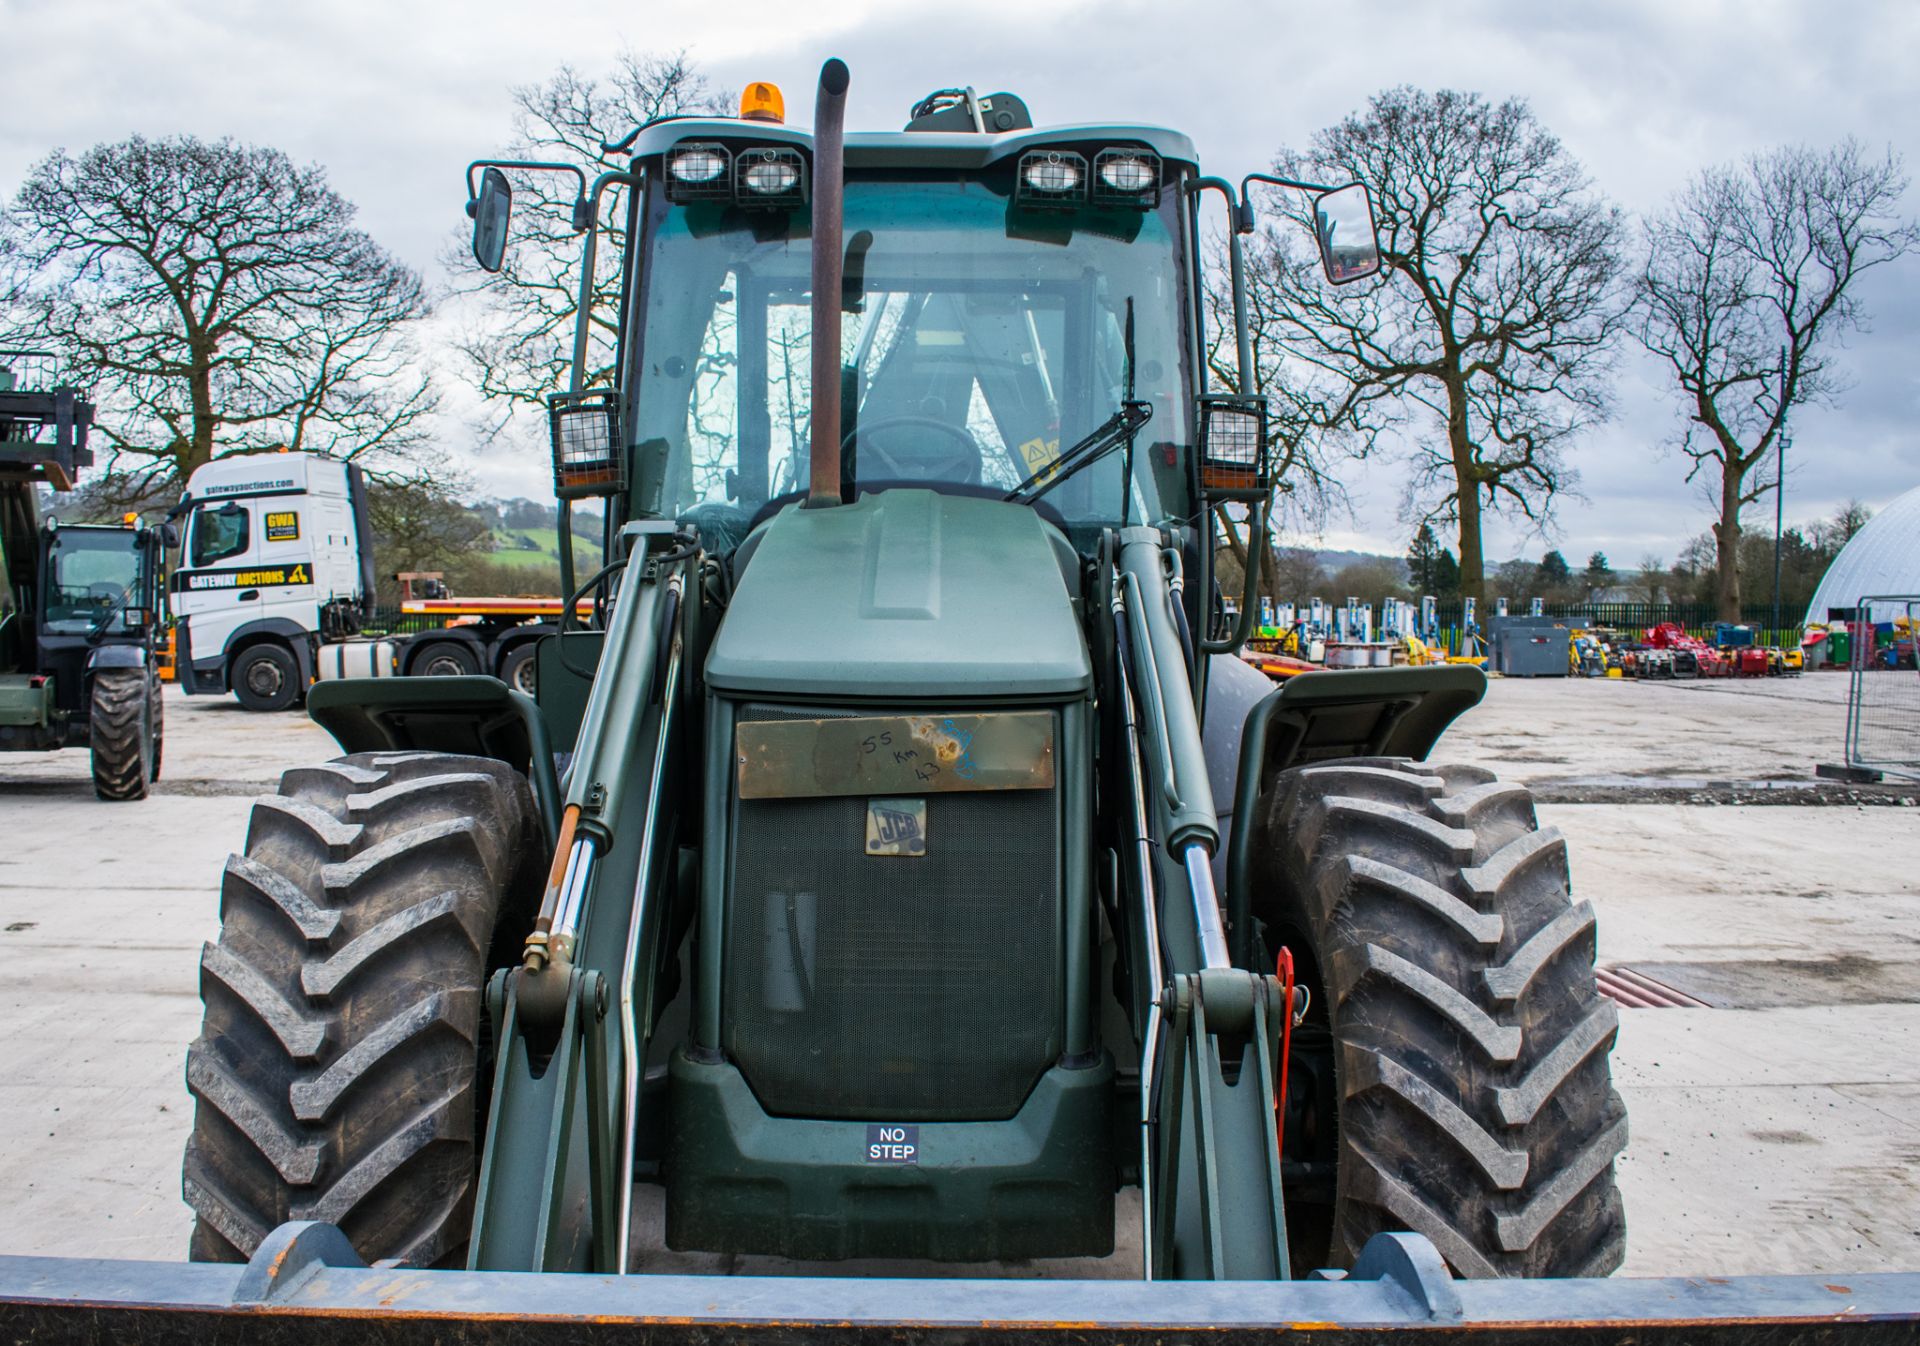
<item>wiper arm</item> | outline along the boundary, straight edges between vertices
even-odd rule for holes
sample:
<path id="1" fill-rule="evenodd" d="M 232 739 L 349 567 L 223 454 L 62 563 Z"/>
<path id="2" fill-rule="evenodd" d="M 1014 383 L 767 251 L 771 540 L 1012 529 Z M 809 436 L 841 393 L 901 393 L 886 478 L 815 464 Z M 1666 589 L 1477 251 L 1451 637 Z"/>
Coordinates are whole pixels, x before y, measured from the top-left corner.
<path id="1" fill-rule="evenodd" d="M 122 591 L 118 601 L 109 603 L 91 624 L 85 638 L 89 645 L 97 645 L 103 638 L 107 628 L 118 614 L 124 610 L 125 601 L 131 594 L 130 588 Z"/>
<path id="2" fill-rule="evenodd" d="M 1138 431 L 1150 421 L 1154 409 L 1150 402 L 1129 399 L 1105 422 L 1050 463 L 1037 470 L 1003 497 L 1007 502 L 1036 499 L 1083 469 L 1117 449 L 1132 442 Z"/>

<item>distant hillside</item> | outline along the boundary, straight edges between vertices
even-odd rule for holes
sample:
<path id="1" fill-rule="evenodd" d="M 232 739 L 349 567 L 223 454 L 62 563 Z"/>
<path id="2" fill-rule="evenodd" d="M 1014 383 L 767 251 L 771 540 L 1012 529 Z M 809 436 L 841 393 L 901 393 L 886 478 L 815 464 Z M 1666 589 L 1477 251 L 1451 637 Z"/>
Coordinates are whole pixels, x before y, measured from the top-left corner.
<path id="1" fill-rule="evenodd" d="M 1406 557 L 1402 554 L 1388 554 L 1351 550 L 1323 549 L 1302 549 L 1310 555 L 1321 569 L 1331 574 L 1353 565 L 1365 563 L 1386 563 L 1395 567 L 1397 573 L 1404 578 L 1407 574 Z"/>

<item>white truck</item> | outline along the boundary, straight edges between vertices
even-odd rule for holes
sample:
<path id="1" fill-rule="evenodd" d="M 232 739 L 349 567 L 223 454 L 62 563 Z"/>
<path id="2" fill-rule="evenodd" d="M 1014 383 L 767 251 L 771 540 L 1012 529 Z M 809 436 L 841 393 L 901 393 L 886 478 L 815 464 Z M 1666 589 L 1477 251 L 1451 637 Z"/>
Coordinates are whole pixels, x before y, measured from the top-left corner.
<path id="1" fill-rule="evenodd" d="M 249 710 L 274 711 L 297 705 L 316 677 L 489 674 L 531 692 L 535 643 L 556 629 L 559 599 L 409 600 L 402 612 L 440 620 L 447 625 L 400 640 L 373 640 L 359 637 L 375 603 L 375 563 L 364 476 L 358 466 L 315 452 L 221 457 L 195 471 L 173 518 L 185 517 L 183 555 L 170 583 L 178 683 L 188 695 L 232 693 Z"/>

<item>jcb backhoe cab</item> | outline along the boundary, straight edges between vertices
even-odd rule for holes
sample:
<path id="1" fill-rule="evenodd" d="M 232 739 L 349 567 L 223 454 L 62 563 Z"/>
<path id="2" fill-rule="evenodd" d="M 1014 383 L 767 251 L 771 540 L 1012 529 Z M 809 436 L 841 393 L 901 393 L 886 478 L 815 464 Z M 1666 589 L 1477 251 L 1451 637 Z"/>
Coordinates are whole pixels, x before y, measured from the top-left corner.
<path id="1" fill-rule="evenodd" d="M 543 645 L 535 701 L 489 678 L 321 682 L 308 706 L 349 755 L 286 774 L 225 871 L 222 933 L 201 961 L 206 1020 L 186 1072 L 198 1105 L 184 1172 L 196 1260 L 248 1262 L 171 1288 L 51 1266 L 23 1323 L 84 1295 L 96 1326 L 259 1313 L 348 1339 L 553 1337 L 604 1327 L 698 1340 L 750 1332 L 962 1340 L 997 1329 L 1118 1341 L 1319 1326 L 1462 1325 L 1542 1341 L 1559 1328 L 1642 1342 L 1711 1321 L 1825 1328 L 1852 1303 L 1911 1322 L 1912 1285 L 1465 1280 L 1606 1275 L 1625 1238 L 1612 1169 L 1626 1126 L 1606 1065 L 1616 1020 L 1593 986 L 1593 912 L 1568 898 L 1566 849 L 1519 788 L 1423 759 L 1484 683 L 1471 667 L 1302 675 L 1276 691 L 1239 679 L 1211 580 L 1217 503 L 1247 511 L 1260 555 L 1269 481 L 1261 401 L 1207 388 L 1199 282 L 1205 193 L 1252 221 L 1177 132 L 1108 123 L 1035 129 L 1011 95 L 936 94 L 903 133 L 841 135 L 846 67 L 827 64 L 811 134 L 767 118 L 773 98 L 754 85 L 755 118 L 663 118 L 623 142 L 633 166 L 581 186 L 587 278 L 608 192 L 622 195 L 627 241 L 612 382 L 585 387 L 588 314 L 581 312 L 573 389 L 552 399 L 556 494 L 606 499 L 608 567 L 580 584 L 599 616 Z M 1362 279 L 1374 266 L 1363 191 L 1324 196 L 1316 231 L 1331 278 Z M 544 166 L 475 164 L 468 174 L 477 259 L 497 268 L 511 232 L 508 173 Z M 846 1276 L 1064 1276 L 1047 1288 Z"/>
<path id="2" fill-rule="evenodd" d="M 29 352 L 0 352 L 0 553 L 5 557 L 8 605 L 0 614 L 0 750 L 43 751 L 89 746 L 95 790 L 103 800 L 143 799 L 161 768 L 162 706 L 154 649 L 161 630 L 161 579 L 169 530 L 165 524 L 148 527 L 131 517 L 123 526 L 65 525 L 40 517 L 39 485 L 70 491 L 78 471 L 93 461 L 87 442 L 94 407 L 72 388 L 35 385 L 22 376 L 47 360 Z"/>

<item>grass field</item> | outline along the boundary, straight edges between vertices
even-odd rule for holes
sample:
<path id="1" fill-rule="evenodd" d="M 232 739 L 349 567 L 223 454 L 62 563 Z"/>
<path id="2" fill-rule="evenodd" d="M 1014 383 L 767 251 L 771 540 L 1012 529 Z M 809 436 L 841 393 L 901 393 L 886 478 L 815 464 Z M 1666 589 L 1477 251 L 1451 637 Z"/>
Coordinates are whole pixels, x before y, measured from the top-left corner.
<path id="1" fill-rule="evenodd" d="M 496 563 L 517 568 L 558 568 L 557 542 L 552 530 L 498 528 L 494 530 L 495 548 L 487 557 Z M 585 537 L 576 532 L 575 539 L 576 569 L 584 572 L 598 566 L 601 551 L 591 533 Z"/>

